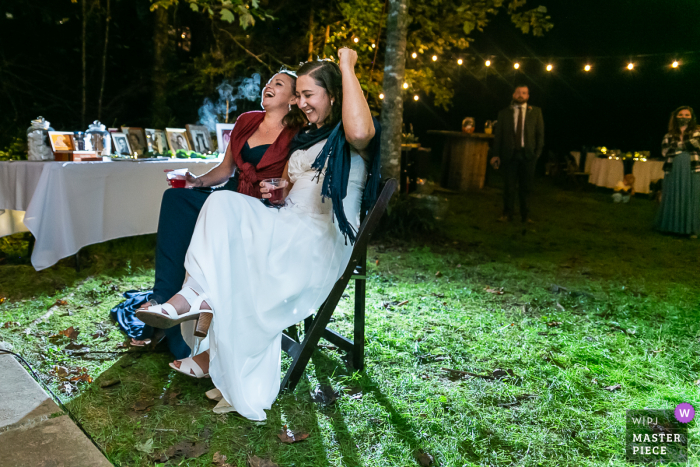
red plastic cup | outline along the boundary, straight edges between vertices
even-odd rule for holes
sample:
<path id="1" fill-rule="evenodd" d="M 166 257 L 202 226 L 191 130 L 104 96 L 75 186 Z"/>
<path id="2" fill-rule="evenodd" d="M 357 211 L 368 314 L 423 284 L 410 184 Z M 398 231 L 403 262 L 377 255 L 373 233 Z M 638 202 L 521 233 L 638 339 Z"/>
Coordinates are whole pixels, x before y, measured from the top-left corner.
<path id="1" fill-rule="evenodd" d="M 186 178 L 185 174 L 187 173 L 187 169 L 180 169 L 176 170 L 165 170 L 168 183 L 172 188 L 185 188 L 186 184 Z"/>

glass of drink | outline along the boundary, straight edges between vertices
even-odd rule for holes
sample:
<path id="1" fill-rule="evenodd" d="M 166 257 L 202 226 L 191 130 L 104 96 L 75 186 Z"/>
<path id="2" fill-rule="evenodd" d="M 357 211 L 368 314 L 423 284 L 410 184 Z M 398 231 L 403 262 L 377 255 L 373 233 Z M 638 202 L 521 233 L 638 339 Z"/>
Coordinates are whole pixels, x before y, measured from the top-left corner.
<path id="1" fill-rule="evenodd" d="M 179 169 L 175 170 L 165 170 L 168 183 L 172 188 L 185 188 L 186 184 L 186 177 L 187 169 Z"/>
<path id="2" fill-rule="evenodd" d="M 287 180 L 280 178 L 274 178 L 270 179 L 266 179 L 262 181 L 264 187 L 269 190 L 270 198 L 263 198 L 268 200 L 271 204 L 276 205 L 283 205 L 285 201 L 284 196 L 284 188 L 286 188 L 288 184 Z"/>

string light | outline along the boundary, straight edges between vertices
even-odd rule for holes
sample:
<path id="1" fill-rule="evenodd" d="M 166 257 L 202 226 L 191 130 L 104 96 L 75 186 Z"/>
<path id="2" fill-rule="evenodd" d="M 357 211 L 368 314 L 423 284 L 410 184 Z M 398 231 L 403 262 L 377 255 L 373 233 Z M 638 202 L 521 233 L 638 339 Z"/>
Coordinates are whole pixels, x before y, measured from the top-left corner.
<path id="1" fill-rule="evenodd" d="M 414 60 L 415 59 L 417 58 L 417 53 L 415 52 L 413 52 L 411 56 Z"/>
<path id="2" fill-rule="evenodd" d="M 549 64 L 546 66 L 546 70 L 549 72 L 552 71 L 553 67 L 553 65 Z"/>
<path id="3" fill-rule="evenodd" d="M 631 61 L 627 66 L 628 71 L 629 70 L 633 70 L 634 69 L 634 65 Z"/>
<path id="4" fill-rule="evenodd" d="M 485 62 L 485 66 L 487 67 L 491 66 L 491 62 L 490 60 L 486 60 Z"/>
<path id="5" fill-rule="evenodd" d="M 591 70 L 591 66 L 590 64 L 586 64 L 584 68 L 585 71 L 588 72 Z"/>
<path id="6" fill-rule="evenodd" d="M 374 43 L 372 43 L 371 47 L 374 48 L 376 47 L 376 44 Z"/>
<path id="7" fill-rule="evenodd" d="M 384 99 L 384 97 L 385 97 L 383 93 L 380 93 L 379 95 L 379 99 Z"/>
<path id="8" fill-rule="evenodd" d="M 520 65 L 517 61 L 513 66 L 515 70 L 519 69 Z"/>
<path id="9" fill-rule="evenodd" d="M 417 101 L 419 100 L 419 96 L 418 95 L 414 95 L 413 99 L 415 100 L 413 101 Z"/>
<path id="10" fill-rule="evenodd" d="M 678 68 L 679 64 L 680 63 L 676 60 L 674 60 L 671 66 L 673 68 Z"/>
<path id="11" fill-rule="evenodd" d="M 409 85 L 406 81 L 403 85 L 404 90 L 405 89 L 408 89 Z"/>
<path id="12" fill-rule="evenodd" d="M 433 61 L 437 61 L 438 58 L 437 55 L 433 55 L 432 58 Z"/>
<path id="13" fill-rule="evenodd" d="M 464 64 L 463 63 L 463 61 L 461 58 L 457 60 L 457 64 L 460 65 Z"/>
<path id="14" fill-rule="evenodd" d="M 355 43 L 358 43 L 359 42 L 359 38 L 357 37 L 356 37 L 353 39 Z"/>

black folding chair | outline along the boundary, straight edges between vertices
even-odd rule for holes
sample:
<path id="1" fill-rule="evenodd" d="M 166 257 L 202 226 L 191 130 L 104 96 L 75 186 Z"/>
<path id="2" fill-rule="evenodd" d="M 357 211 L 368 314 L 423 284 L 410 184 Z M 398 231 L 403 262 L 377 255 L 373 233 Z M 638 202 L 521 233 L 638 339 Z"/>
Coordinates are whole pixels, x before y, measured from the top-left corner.
<path id="1" fill-rule="evenodd" d="M 365 297 L 367 245 L 398 185 L 397 179 L 389 179 L 385 184 L 375 205 L 365 218 L 360 227 L 349 262 L 343 274 L 334 286 L 326 300 L 314 317 L 308 317 L 305 321 L 305 339 L 300 343 L 288 335 L 283 333 L 282 348 L 293 360 L 281 384 L 281 390 L 287 389 L 293 391 L 298 383 L 320 339 L 324 338 L 348 353 L 354 369 L 362 370 L 364 366 Z M 354 336 L 352 341 L 326 327 L 351 278 L 355 280 Z"/>

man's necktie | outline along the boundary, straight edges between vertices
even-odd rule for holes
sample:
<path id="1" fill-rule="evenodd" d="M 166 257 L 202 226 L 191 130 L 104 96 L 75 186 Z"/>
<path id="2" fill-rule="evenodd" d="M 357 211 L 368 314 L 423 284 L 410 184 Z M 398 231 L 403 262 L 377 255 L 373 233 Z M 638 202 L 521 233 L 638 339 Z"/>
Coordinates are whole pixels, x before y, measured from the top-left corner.
<path id="1" fill-rule="evenodd" d="M 517 118 L 516 136 L 516 148 L 520 149 L 523 145 L 522 139 L 523 131 L 523 119 L 524 121 L 523 114 L 523 109 L 520 105 L 516 107 L 518 113 Z"/>

